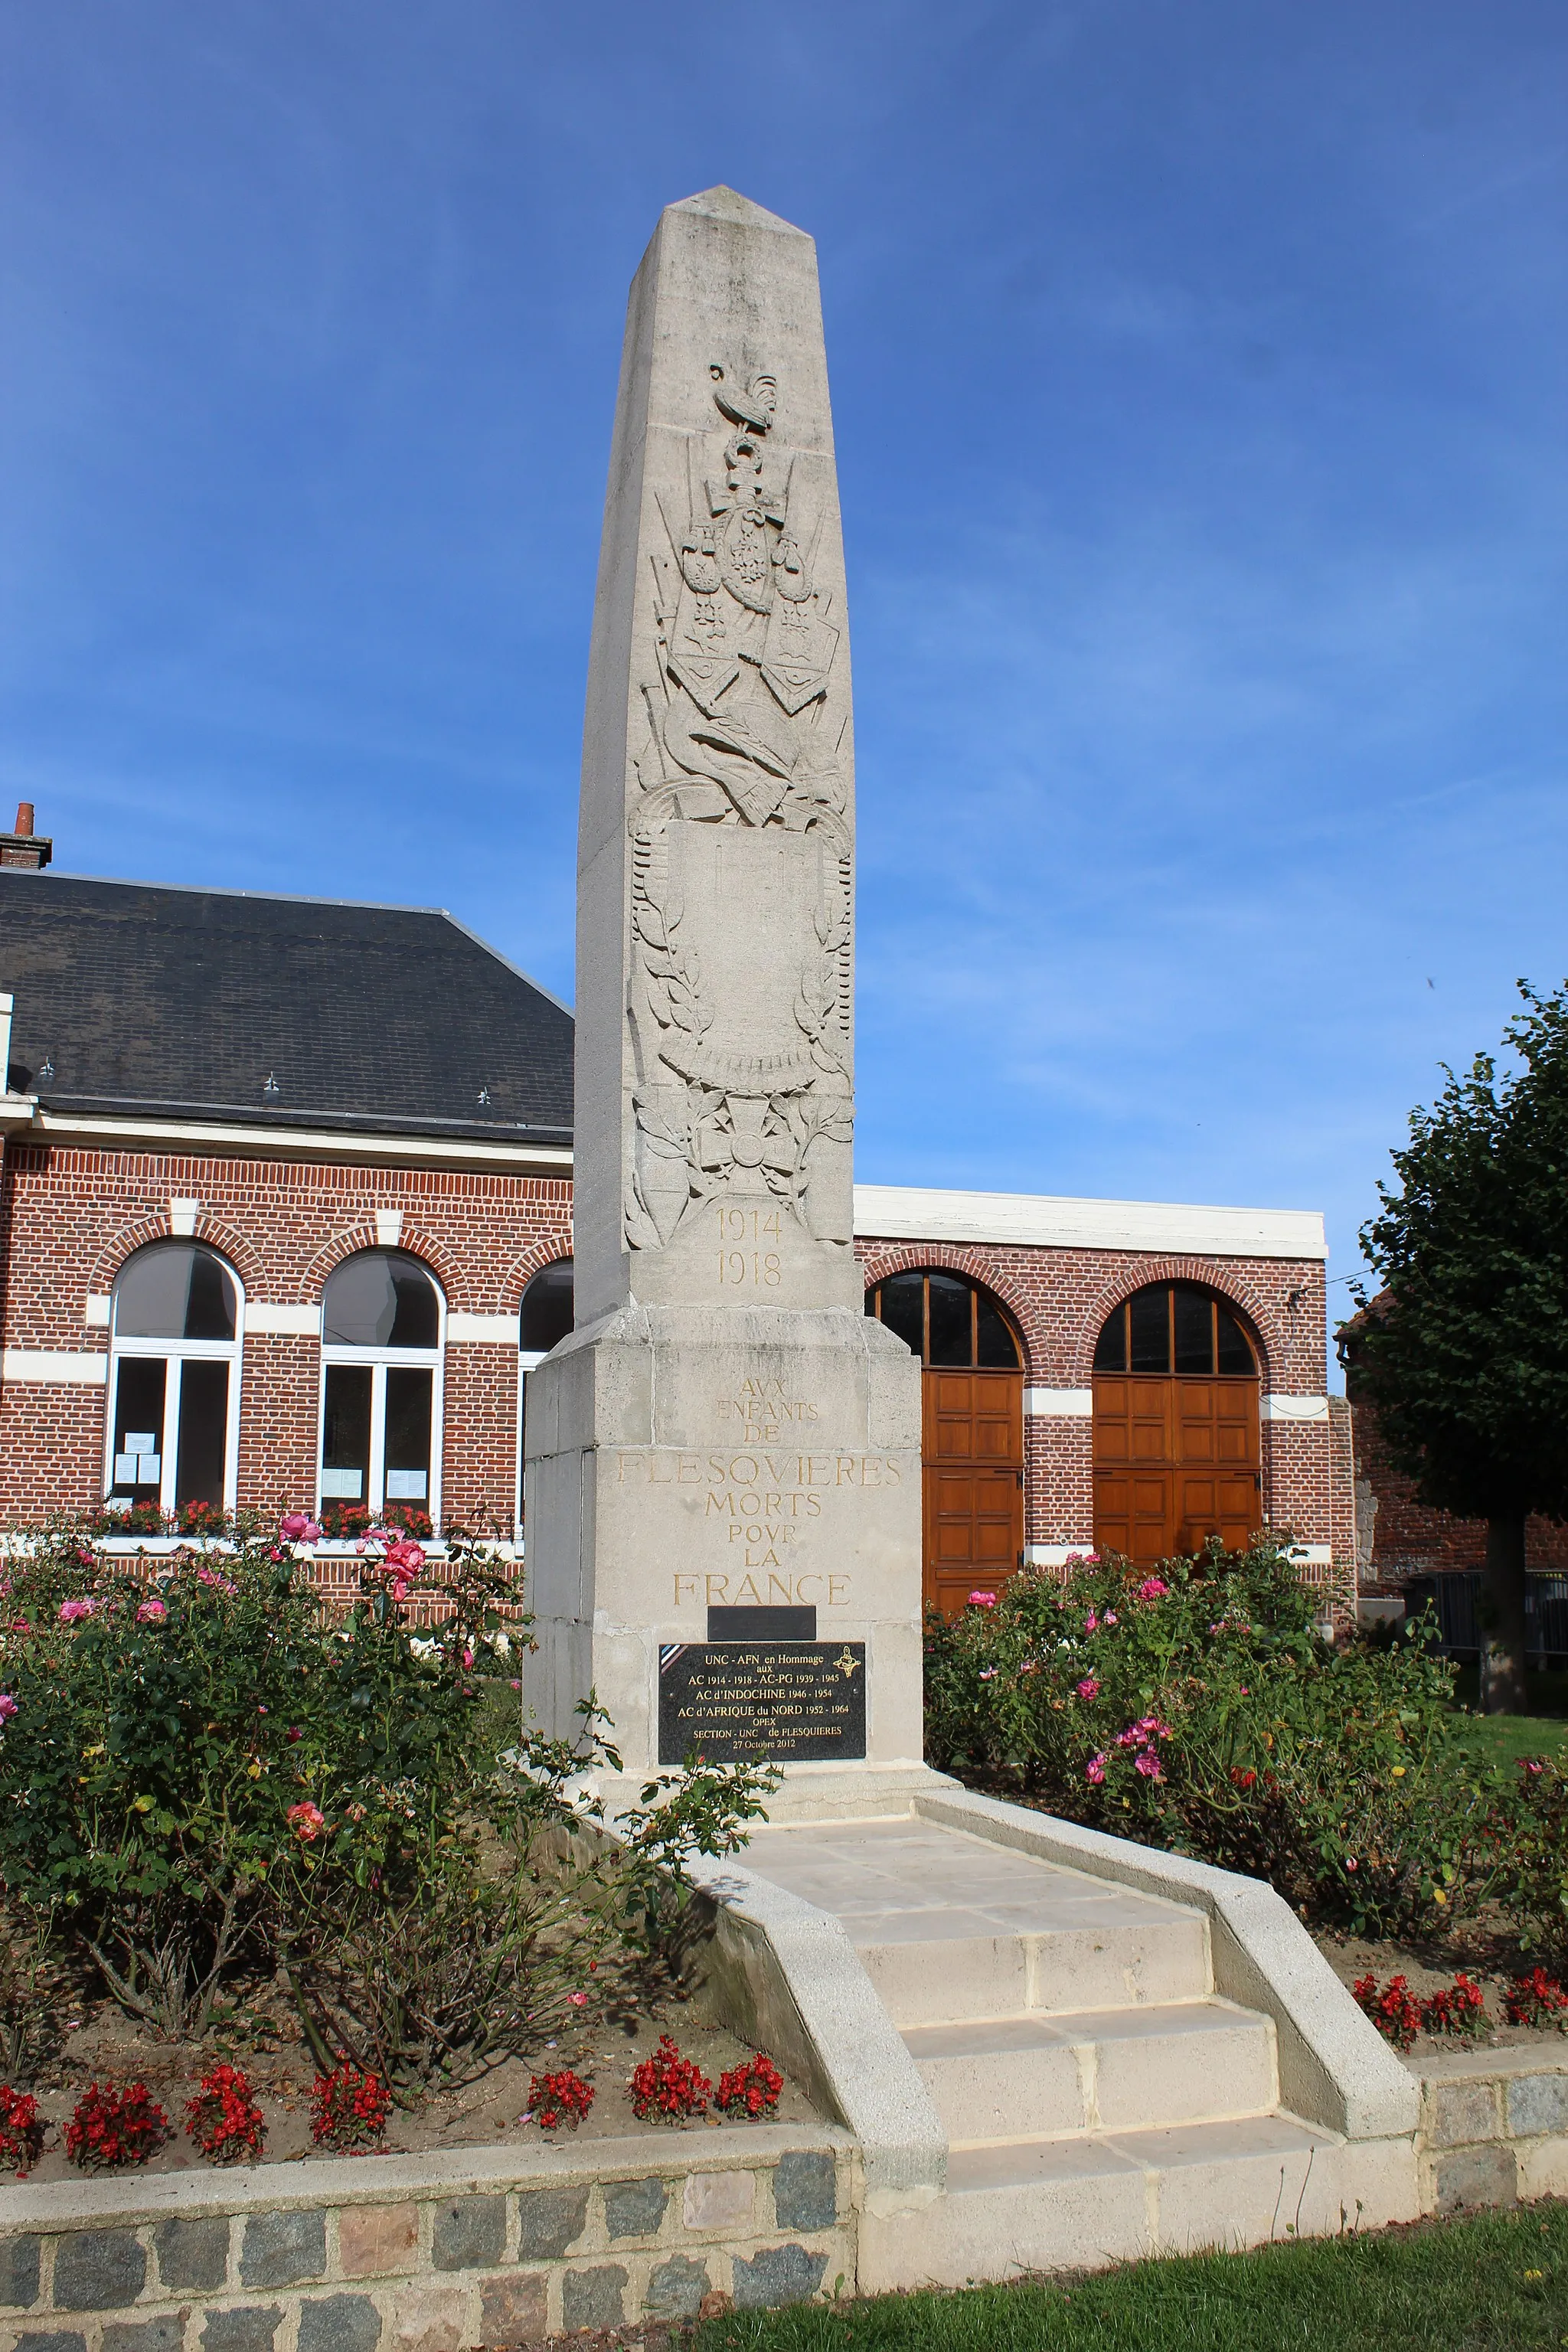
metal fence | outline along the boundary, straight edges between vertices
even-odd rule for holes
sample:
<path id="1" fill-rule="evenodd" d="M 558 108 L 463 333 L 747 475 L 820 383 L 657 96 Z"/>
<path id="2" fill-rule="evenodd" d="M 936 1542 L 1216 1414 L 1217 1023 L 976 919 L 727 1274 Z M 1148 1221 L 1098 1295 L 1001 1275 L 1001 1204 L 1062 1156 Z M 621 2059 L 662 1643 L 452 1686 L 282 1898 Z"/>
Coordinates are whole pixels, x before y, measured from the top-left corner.
<path id="1" fill-rule="evenodd" d="M 1480 1571 L 1455 1571 L 1411 1578 L 1405 1588 L 1408 1613 L 1414 1617 L 1430 1603 L 1439 1626 L 1438 1647 L 1443 1654 L 1467 1664 L 1479 1657 L 1478 1608 L 1485 1580 Z M 1568 1666 L 1568 1576 L 1526 1576 L 1526 1643 L 1528 1663 L 1537 1667 Z"/>

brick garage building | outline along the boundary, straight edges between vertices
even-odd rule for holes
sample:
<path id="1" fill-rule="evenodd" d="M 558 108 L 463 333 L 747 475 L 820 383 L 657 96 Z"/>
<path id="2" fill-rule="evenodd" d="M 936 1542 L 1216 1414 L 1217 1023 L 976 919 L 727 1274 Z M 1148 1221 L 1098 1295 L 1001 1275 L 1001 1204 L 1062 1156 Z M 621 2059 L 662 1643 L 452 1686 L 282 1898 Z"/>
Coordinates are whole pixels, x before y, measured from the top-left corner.
<path id="1" fill-rule="evenodd" d="M 0 835 L 0 1023 L 8 1024 L 0 1214 L 0 1508 L 12 1523 L 63 1508 L 189 1514 L 187 1508 L 318 1507 L 344 1531 L 382 1512 L 516 1537 L 522 1376 L 570 1318 L 571 1015 L 445 913 L 45 876 L 48 844 Z M 859 1187 L 855 1214 L 868 1303 L 925 1355 L 928 1588 L 947 1602 L 1029 1560 L 1053 1566 L 1100 1538 L 1149 1559 L 1212 1531 L 1289 1530 L 1314 1580 L 1344 1581 L 1355 1551 L 1348 1418 L 1326 1392 L 1322 1222 L 1314 1215 Z"/>

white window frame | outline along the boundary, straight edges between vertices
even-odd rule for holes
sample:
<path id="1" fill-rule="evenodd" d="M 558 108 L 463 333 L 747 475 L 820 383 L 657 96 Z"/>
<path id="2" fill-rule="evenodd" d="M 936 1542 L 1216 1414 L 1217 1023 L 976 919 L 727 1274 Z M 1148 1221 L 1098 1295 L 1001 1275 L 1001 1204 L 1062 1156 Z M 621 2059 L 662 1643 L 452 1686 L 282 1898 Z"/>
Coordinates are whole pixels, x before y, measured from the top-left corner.
<path id="1" fill-rule="evenodd" d="M 409 1367 L 433 1370 L 428 1493 L 421 1504 L 437 1533 L 441 1528 L 445 1374 L 447 1310 L 444 1288 L 427 1264 L 418 1260 L 437 1300 L 437 1339 L 434 1349 L 365 1347 L 325 1340 L 325 1285 L 322 1291 L 321 1359 L 316 1447 L 315 1505 L 317 1515 L 328 1504 L 352 1507 L 347 1497 L 323 1496 L 321 1489 L 327 1373 L 333 1366 L 370 1367 L 372 1373 L 370 1453 L 363 1505 L 377 1519 L 388 1506 L 384 1492 L 386 1373 L 390 1368 Z M 385 1245 L 373 1254 L 409 1255 L 397 1245 Z"/>
<path id="2" fill-rule="evenodd" d="M 543 1360 L 549 1350 L 525 1349 L 520 1344 L 517 1352 L 517 1391 L 515 1403 L 515 1425 L 516 1481 L 514 1516 L 514 1540 L 525 1543 L 525 1466 L 523 1451 L 525 1429 L 525 1389 L 528 1373 Z M 516 1319 L 520 1340 L 522 1311 L 529 1292 L 534 1282 L 561 1264 L 575 1262 L 571 1252 L 562 1258 L 550 1261 L 529 1276 L 518 1303 Z"/>
<path id="3" fill-rule="evenodd" d="M 115 1446 L 120 1368 L 126 1359 L 179 1363 L 195 1360 L 223 1360 L 229 1364 L 222 1507 L 229 1514 L 237 1508 L 237 1475 L 246 1297 L 243 1281 L 230 1261 L 210 1244 L 198 1241 L 189 1244 L 218 1259 L 234 1286 L 236 1297 L 235 1337 L 230 1340 L 172 1339 L 120 1333 L 119 1319 L 120 1282 L 129 1267 L 146 1252 L 138 1249 L 118 1270 L 111 1293 L 104 1441 L 103 1495 L 107 1505 L 115 1485 Z M 166 1518 L 177 1507 L 176 1483 L 183 1380 L 170 1383 L 166 1369 L 158 1508 Z"/>

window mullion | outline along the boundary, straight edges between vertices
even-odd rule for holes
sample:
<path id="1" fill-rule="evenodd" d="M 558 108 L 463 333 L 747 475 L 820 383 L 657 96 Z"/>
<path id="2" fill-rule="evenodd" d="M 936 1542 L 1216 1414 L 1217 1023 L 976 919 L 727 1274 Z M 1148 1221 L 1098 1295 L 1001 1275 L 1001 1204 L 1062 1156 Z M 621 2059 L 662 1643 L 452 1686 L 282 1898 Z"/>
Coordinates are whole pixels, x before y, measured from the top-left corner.
<path id="1" fill-rule="evenodd" d="M 160 1485 L 160 1507 L 165 1517 L 175 1509 L 177 1503 L 175 1488 L 179 1435 L 180 1409 L 183 1383 L 183 1362 L 177 1355 L 170 1354 L 165 1359 L 163 1425 L 162 1434 L 163 1447 Z"/>
<path id="2" fill-rule="evenodd" d="M 386 1365 L 383 1360 L 372 1366 L 372 1398 L 367 1502 L 374 1515 L 379 1519 L 384 1507 Z"/>

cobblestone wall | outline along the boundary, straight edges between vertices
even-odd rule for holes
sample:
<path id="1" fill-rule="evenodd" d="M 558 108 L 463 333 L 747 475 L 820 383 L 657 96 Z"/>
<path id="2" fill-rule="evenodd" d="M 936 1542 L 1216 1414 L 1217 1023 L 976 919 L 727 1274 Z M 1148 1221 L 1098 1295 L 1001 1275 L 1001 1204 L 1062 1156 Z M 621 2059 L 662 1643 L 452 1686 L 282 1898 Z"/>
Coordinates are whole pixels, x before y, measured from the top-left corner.
<path id="1" fill-rule="evenodd" d="M 725 2296 L 742 2311 L 796 2302 L 855 2281 L 854 2147 L 844 2133 L 742 2126 L 713 2146 L 690 2134 L 537 2152 L 484 2149 L 469 2158 L 373 2158 L 109 2181 L 26 2186 L 5 2192 L 0 2239 L 0 2352 L 446 2352 L 531 2342 L 560 2332 L 695 2316 L 707 2297 Z"/>

